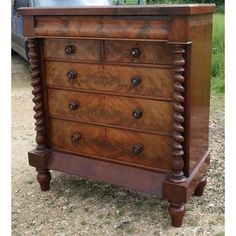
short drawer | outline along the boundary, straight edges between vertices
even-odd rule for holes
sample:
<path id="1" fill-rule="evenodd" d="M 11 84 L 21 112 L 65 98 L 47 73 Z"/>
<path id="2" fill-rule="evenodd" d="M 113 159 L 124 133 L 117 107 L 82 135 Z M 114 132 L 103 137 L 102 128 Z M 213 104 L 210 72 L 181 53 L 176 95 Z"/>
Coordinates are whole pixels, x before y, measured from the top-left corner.
<path id="1" fill-rule="evenodd" d="M 98 40 L 68 39 L 45 39 L 44 42 L 44 56 L 47 58 L 69 59 L 74 59 L 84 61 L 100 61 L 101 57 L 100 48 L 100 41 Z"/>
<path id="2" fill-rule="evenodd" d="M 150 42 L 128 41 L 105 41 L 105 61 L 110 62 L 136 63 L 145 64 L 161 64 L 159 65 L 166 64 L 171 65 L 173 60 L 172 51 L 171 46 L 165 43 L 155 42 Z"/>
<path id="3" fill-rule="evenodd" d="M 47 85 L 52 86 L 56 86 L 70 88 L 93 90 L 112 92 L 141 96 L 146 96 L 167 98 L 172 99 L 173 94 L 172 71 L 171 69 L 150 68 L 146 68 L 138 66 L 133 67 L 125 66 L 102 65 L 92 64 L 70 63 L 50 61 L 46 61 L 46 75 Z"/>
<path id="4" fill-rule="evenodd" d="M 140 132 L 133 132 L 116 129 L 84 124 L 78 122 L 64 121 L 57 119 L 51 119 L 50 123 L 51 129 L 50 145 L 52 149 L 88 156 L 129 163 L 137 165 L 150 167 L 153 168 L 160 168 L 166 170 L 171 170 L 171 137 L 148 134 L 144 134 Z"/>
<path id="5" fill-rule="evenodd" d="M 48 89 L 48 99 L 49 115 L 75 119 L 78 120 L 120 126 L 126 128 L 131 128 L 152 131 L 170 133 L 172 130 L 172 103 L 168 102 L 156 101 L 151 100 L 130 98 L 106 95 L 102 95 L 80 92 L 76 92 L 53 89 Z"/>

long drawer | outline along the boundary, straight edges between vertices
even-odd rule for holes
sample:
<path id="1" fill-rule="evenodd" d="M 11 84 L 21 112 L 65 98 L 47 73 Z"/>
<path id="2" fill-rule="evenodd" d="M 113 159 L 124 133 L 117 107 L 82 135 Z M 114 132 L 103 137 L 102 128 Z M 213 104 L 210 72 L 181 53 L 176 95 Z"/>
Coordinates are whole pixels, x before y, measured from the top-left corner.
<path id="1" fill-rule="evenodd" d="M 144 96 L 168 98 L 171 99 L 173 95 L 172 74 L 172 69 L 149 68 L 134 66 L 136 67 L 107 65 L 89 64 L 57 62 L 53 61 L 46 61 L 46 78 L 48 86 L 56 86 L 70 88 L 82 89 L 112 92 L 137 96 Z"/>
<path id="2" fill-rule="evenodd" d="M 68 152 L 105 159 L 129 163 L 137 165 L 150 167 L 153 168 L 160 168 L 164 170 L 171 170 L 171 137 L 154 135 L 150 134 L 145 134 L 141 132 L 133 132 L 116 129 L 84 124 L 78 122 L 64 121 L 57 119 L 51 119 L 50 122 L 51 132 L 50 145 L 52 149 Z"/>
<path id="3" fill-rule="evenodd" d="M 82 92 L 76 92 L 53 89 L 48 89 L 48 99 L 49 115 L 62 117 L 85 121 L 100 123 L 113 125 L 136 129 L 170 133 L 172 130 L 172 103 L 168 102 L 156 101 L 151 100 L 130 98 L 106 95 L 93 94 Z"/>
<path id="4" fill-rule="evenodd" d="M 111 38 L 115 38 L 142 39 L 157 39 L 168 40 L 169 16 L 131 16 L 130 17 L 128 13 L 125 17 L 119 16 L 75 16 L 35 16 L 35 22 L 36 22 L 34 30 L 35 35 L 53 36 L 68 37 L 77 37 Z"/>

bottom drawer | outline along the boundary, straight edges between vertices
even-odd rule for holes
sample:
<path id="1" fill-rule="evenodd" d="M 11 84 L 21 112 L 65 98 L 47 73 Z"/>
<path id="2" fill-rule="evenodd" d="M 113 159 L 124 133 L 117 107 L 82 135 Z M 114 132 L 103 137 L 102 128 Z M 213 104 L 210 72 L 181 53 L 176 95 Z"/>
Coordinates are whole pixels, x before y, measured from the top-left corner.
<path id="1" fill-rule="evenodd" d="M 171 144 L 172 138 L 168 136 L 162 136 L 129 131 L 92 125 L 85 124 L 77 122 L 67 121 L 56 119 L 51 119 L 50 123 L 51 129 L 50 145 L 52 149 L 84 155 L 102 159 L 106 159 L 112 161 L 134 164 L 136 165 L 166 170 L 171 170 Z"/>

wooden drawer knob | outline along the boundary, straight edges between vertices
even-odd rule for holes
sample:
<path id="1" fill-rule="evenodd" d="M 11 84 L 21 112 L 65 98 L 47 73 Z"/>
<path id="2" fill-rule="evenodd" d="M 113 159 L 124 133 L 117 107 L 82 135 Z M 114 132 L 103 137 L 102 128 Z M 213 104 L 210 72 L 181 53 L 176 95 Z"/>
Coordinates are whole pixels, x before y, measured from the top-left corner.
<path id="1" fill-rule="evenodd" d="M 130 54 L 134 57 L 139 57 L 141 53 L 142 52 L 138 49 L 140 48 L 132 48 L 130 52 Z"/>
<path id="2" fill-rule="evenodd" d="M 140 119 L 138 118 L 142 117 L 143 113 L 143 110 L 139 108 L 136 108 L 132 113 L 132 117 L 135 119 Z"/>
<path id="3" fill-rule="evenodd" d="M 131 81 L 132 85 L 136 86 L 140 84 L 142 80 L 141 77 L 137 76 L 135 76 L 131 78 Z"/>
<path id="4" fill-rule="evenodd" d="M 71 135 L 71 139 L 73 143 L 78 143 L 81 138 L 81 135 L 77 132 L 76 132 Z"/>
<path id="5" fill-rule="evenodd" d="M 76 71 L 72 70 L 69 70 L 67 73 L 67 77 L 70 79 L 74 79 L 78 76 L 77 75 Z"/>
<path id="6" fill-rule="evenodd" d="M 138 155 L 142 152 L 143 147 L 142 144 L 138 144 L 134 145 L 132 150 L 133 154 Z"/>
<path id="7" fill-rule="evenodd" d="M 74 101 L 73 101 L 71 102 L 70 102 L 68 106 L 69 106 L 70 110 L 76 110 L 79 106 L 78 102 Z"/>
<path id="8" fill-rule="evenodd" d="M 67 55 L 72 54 L 76 53 L 75 52 L 75 46 L 71 45 L 67 45 L 65 48 L 65 52 Z"/>

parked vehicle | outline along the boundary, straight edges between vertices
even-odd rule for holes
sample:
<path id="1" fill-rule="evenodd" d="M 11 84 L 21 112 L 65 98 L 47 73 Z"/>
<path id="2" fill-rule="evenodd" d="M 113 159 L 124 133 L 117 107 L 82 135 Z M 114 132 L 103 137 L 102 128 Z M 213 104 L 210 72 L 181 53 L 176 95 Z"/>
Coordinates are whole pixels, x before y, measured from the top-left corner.
<path id="1" fill-rule="evenodd" d="M 12 51 L 17 53 L 23 57 L 27 60 L 28 60 L 28 44 L 26 39 L 23 35 L 22 18 L 18 13 L 17 15 L 17 9 L 20 7 L 45 7 L 66 6 L 107 6 L 112 5 L 112 0 L 16 0 L 13 2 L 12 11 L 12 20 L 11 18 L 12 24 L 12 46 L 11 44 Z"/>

